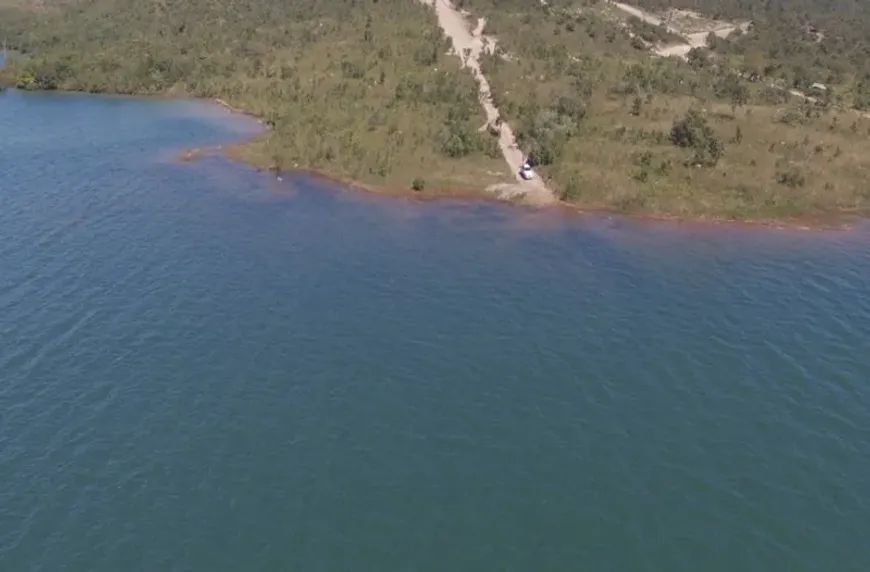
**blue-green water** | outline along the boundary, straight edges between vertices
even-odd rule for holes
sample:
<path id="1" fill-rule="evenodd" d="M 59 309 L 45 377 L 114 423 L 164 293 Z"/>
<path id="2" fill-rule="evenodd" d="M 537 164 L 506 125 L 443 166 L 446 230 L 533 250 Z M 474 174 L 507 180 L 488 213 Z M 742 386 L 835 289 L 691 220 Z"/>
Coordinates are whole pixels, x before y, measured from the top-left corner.
<path id="1" fill-rule="evenodd" d="M 655 224 L 525 211 L 496 205 L 405 201 L 354 194 L 300 177 L 272 178 L 218 158 L 183 165 L 173 159 L 180 148 L 241 140 L 255 132 L 249 122 L 195 103 L 11 93 L 0 96 L 0 567 L 2 571 L 675 571 L 862 571 L 870 564 L 870 235 L 866 230 L 827 233 Z"/>

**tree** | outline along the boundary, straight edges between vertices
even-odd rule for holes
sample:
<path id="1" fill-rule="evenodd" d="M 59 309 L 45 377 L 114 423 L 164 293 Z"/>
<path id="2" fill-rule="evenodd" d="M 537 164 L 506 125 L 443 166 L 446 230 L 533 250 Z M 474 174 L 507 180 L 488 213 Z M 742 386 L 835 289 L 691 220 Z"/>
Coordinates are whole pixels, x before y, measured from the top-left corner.
<path id="1" fill-rule="evenodd" d="M 634 116 L 639 116 L 641 112 L 642 105 L 642 101 L 639 95 L 635 95 L 630 112 Z"/>
<path id="2" fill-rule="evenodd" d="M 837 94 L 835 89 L 831 86 L 827 86 L 827 88 L 822 92 L 821 96 L 817 99 L 817 103 L 822 107 L 826 109 L 831 107 L 836 104 L 837 100 Z"/>
<path id="3" fill-rule="evenodd" d="M 804 186 L 805 182 L 805 177 L 800 171 L 794 168 L 791 168 L 785 171 L 779 172 L 776 175 L 776 179 L 778 183 L 793 189 Z"/>
<path id="4" fill-rule="evenodd" d="M 715 91 L 717 96 L 721 98 L 726 99 L 731 103 L 732 113 L 733 117 L 736 113 L 736 108 L 744 105 L 748 102 L 749 96 L 749 92 L 747 87 L 736 74 L 730 74 L 720 79 L 715 85 Z"/>
<path id="5" fill-rule="evenodd" d="M 757 81 L 762 77 L 765 68 L 764 57 L 760 50 L 755 49 L 748 52 L 744 56 L 741 70 L 749 80 L 753 82 Z"/>
<path id="6" fill-rule="evenodd" d="M 724 146 L 715 134 L 704 116 L 693 107 L 681 118 L 675 121 L 670 132 L 670 140 L 676 146 L 693 150 L 692 164 L 701 166 L 712 167 L 716 165 L 724 153 Z"/>
<path id="7" fill-rule="evenodd" d="M 687 60 L 690 66 L 697 69 L 709 67 L 710 61 L 708 51 L 704 48 L 699 48 L 697 47 L 690 50 L 687 55 Z"/>
<path id="8" fill-rule="evenodd" d="M 853 108 L 860 110 L 865 110 L 870 108 L 870 73 L 866 74 L 855 84 L 853 100 Z"/>
<path id="9" fill-rule="evenodd" d="M 790 84 L 794 88 L 801 91 L 807 91 L 813 82 L 807 69 L 802 65 L 798 65 L 793 68 Z"/>
<path id="10" fill-rule="evenodd" d="M 720 38 L 712 31 L 708 33 L 705 39 L 706 46 L 710 49 L 715 49 L 718 42 Z"/>
<path id="11" fill-rule="evenodd" d="M 364 32 L 364 40 L 367 42 L 371 42 L 373 38 L 372 31 L 372 18 L 371 14 L 367 14 Z"/>
<path id="12" fill-rule="evenodd" d="M 477 150 L 481 147 L 480 140 L 480 135 L 475 131 L 470 130 L 464 122 L 456 121 L 451 121 L 445 127 L 441 135 L 441 151 L 448 156 L 452 158 L 458 158 L 466 156 Z"/>

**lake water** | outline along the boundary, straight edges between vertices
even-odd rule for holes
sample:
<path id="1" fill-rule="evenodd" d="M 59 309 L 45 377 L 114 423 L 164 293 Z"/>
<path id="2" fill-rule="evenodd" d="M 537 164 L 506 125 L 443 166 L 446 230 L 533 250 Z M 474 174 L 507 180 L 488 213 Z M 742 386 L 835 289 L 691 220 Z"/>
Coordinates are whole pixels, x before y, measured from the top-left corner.
<path id="1" fill-rule="evenodd" d="M 811 232 L 645 223 L 485 204 L 399 200 L 356 194 L 299 176 L 280 181 L 217 157 L 186 165 L 175 160 L 180 149 L 243 140 L 257 131 L 250 121 L 198 103 L 8 92 L 0 98 L 0 559 L 1 571 L 579 571 L 862 571 L 870 562 L 870 230 Z"/>

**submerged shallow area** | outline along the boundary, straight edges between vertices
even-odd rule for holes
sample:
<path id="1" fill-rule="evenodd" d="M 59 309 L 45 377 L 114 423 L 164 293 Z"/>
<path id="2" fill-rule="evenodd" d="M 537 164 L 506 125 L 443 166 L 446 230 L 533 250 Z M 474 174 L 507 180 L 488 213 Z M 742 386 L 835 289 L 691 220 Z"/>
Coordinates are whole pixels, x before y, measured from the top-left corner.
<path id="1" fill-rule="evenodd" d="M 863 571 L 869 561 L 870 457 L 870 254 L 867 229 L 824 232 L 644 222 L 460 201 L 429 202 L 354 193 L 299 174 L 279 180 L 216 156 L 185 165 L 175 160 L 181 149 L 243 141 L 260 128 L 247 119 L 201 103 L 10 92 L 0 96 L 0 533 L 0 570 L 480 570 Z"/>

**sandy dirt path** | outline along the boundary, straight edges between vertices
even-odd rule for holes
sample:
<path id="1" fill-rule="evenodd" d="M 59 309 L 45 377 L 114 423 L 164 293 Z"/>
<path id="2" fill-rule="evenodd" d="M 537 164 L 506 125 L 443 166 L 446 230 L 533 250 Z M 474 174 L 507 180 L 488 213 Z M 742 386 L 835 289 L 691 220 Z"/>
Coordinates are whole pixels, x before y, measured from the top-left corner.
<path id="1" fill-rule="evenodd" d="M 675 28 L 666 24 L 662 19 L 636 7 L 619 2 L 611 2 L 615 7 L 628 14 L 656 26 L 663 26 L 671 33 L 684 38 L 687 43 L 653 48 L 654 53 L 660 56 L 673 56 L 685 59 L 693 48 L 706 46 L 706 39 L 711 30 L 719 38 L 725 38 L 739 28 L 745 31 L 749 28 L 749 23 L 738 25 L 725 25 L 708 31 L 686 34 Z"/>
<path id="2" fill-rule="evenodd" d="M 656 26 L 659 26 L 663 24 L 662 20 L 640 9 L 630 5 L 618 2 L 612 2 L 613 5 L 627 14 L 634 16 L 646 22 Z M 677 33 L 676 31 L 669 29 L 673 33 Z"/>
<path id="3" fill-rule="evenodd" d="M 666 25 L 662 19 L 633 6 L 618 2 L 612 1 L 613 5 L 627 14 L 637 17 L 651 24 L 658 26 L 664 25 L 668 31 L 686 39 L 687 43 L 661 47 L 652 47 L 653 52 L 661 56 L 674 56 L 686 59 L 688 53 L 693 47 L 706 47 L 706 39 L 709 31 L 700 32 L 689 34 L 683 34 L 677 29 Z M 738 24 L 721 26 L 711 30 L 715 35 L 721 38 L 726 38 L 738 28 L 745 33 L 749 31 L 751 25 L 750 21 Z M 817 103 L 818 99 L 796 89 L 788 89 L 788 94 L 813 103 Z M 870 118 L 870 113 L 852 109 L 852 111 L 864 118 Z M 769 86 L 778 89 L 782 89 L 771 82 Z"/>
<path id="4" fill-rule="evenodd" d="M 493 104 L 489 84 L 481 70 L 479 59 L 484 50 L 495 46 L 482 33 L 485 23 L 485 19 L 479 18 L 475 31 L 470 31 L 464 16 L 449 0 L 419 0 L 423 3 L 434 7 L 441 27 L 446 35 L 452 40 L 456 56 L 461 59 L 464 67 L 470 68 L 479 85 L 479 98 L 484 110 L 489 125 L 496 125 L 500 113 Z M 555 202 L 555 197 L 538 176 L 529 181 L 522 180 L 519 173 L 524 161 L 523 152 L 516 146 L 513 132 L 507 122 L 501 121 L 499 125 L 499 146 L 506 161 L 517 182 L 513 184 L 494 185 L 490 190 L 503 198 L 516 199 L 522 198 L 525 203 L 541 205 Z"/>

